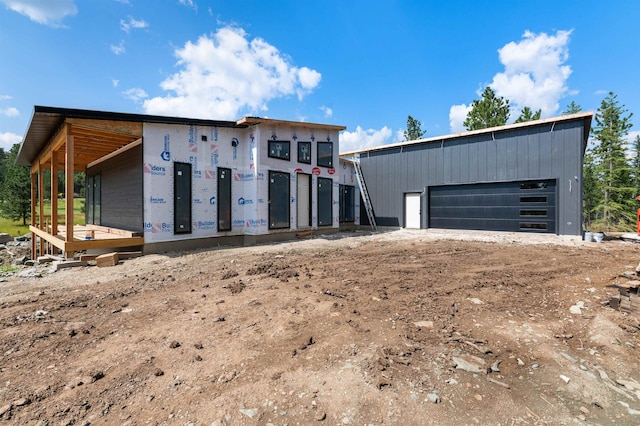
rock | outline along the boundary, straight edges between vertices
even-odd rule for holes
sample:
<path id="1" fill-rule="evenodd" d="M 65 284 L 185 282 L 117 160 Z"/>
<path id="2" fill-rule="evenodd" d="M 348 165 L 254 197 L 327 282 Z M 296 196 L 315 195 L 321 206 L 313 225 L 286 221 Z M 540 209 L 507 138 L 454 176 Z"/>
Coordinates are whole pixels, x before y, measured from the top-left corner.
<path id="1" fill-rule="evenodd" d="M 584 302 L 580 301 L 574 305 L 570 307 L 570 313 L 575 314 L 582 314 L 582 309 L 585 309 Z"/>
<path id="2" fill-rule="evenodd" d="M 29 233 L 26 234 L 22 236 L 19 236 L 14 238 L 15 241 L 20 242 L 30 241 L 31 239 L 31 234 Z"/>
<path id="3" fill-rule="evenodd" d="M 526 364 L 519 358 L 517 358 L 517 363 L 519 366 L 523 366 Z"/>
<path id="4" fill-rule="evenodd" d="M 321 411 L 322 412 L 318 412 L 316 416 L 314 417 L 315 421 L 323 421 L 325 420 L 327 416 L 325 412 Z"/>
<path id="5" fill-rule="evenodd" d="M 258 414 L 258 410 L 257 408 L 254 408 L 250 409 L 239 409 L 240 413 L 246 416 L 251 419 L 256 416 L 257 412 Z"/>
<path id="6" fill-rule="evenodd" d="M 441 401 L 440 396 L 435 393 L 430 393 L 426 395 L 426 401 L 436 404 L 440 403 Z"/>
<path id="7" fill-rule="evenodd" d="M 471 303 L 479 305 L 484 304 L 484 302 L 477 298 L 467 298 Z"/>
<path id="8" fill-rule="evenodd" d="M 31 402 L 30 401 L 28 398 L 21 398 L 13 402 L 13 406 L 19 407 L 27 405 Z"/>
<path id="9" fill-rule="evenodd" d="M 561 356 L 570 361 L 575 363 L 576 361 L 577 363 L 577 359 L 570 355 L 564 352 L 560 352 Z"/>
<path id="10" fill-rule="evenodd" d="M 7 233 L 0 233 L 0 244 L 4 244 L 14 240 L 14 237 L 13 237 Z"/>
<path id="11" fill-rule="evenodd" d="M 558 376 L 566 383 L 568 384 L 570 380 L 570 378 L 566 376 L 562 375 Z"/>
<path id="12" fill-rule="evenodd" d="M 484 364 L 484 360 L 480 358 L 468 356 L 467 359 L 460 357 L 455 356 L 452 358 L 455 365 L 455 368 L 470 372 L 477 373 L 481 373 L 486 372 L 486 368 Z"/>
<path id="13" fill-rule="evenodd" d="M 429 320 L 430 321 L 419 321 L 414 323 L 415 326 L 420 328 L 433 329 L 434 327 L 434 322 Z"/>
<path id="14" fill-rule="evenodd" d="M 12 263 L 15 265 L 21 265 L 25 263 L 25 262 L 30 259 L 26 256 L 21 256 L 15 258 Z"/>
<path id="15" fill-rule="evenodd" d="M 210 426 L 226 426 L 226 424 L 224 420 L 214 420 L 211 424 Z"/>
<path id="16" fill-rule="evenodd" d="M 169 346 L 170 348 L 174 349 L 180 347 L 181 345 L 180 343 L 176 341 L 172 341 Z"/>
<path id="17" fill-rule="evenodd" d="M 0 251 L 5 250 L 6 250 L 6 245 L 2 244 L 0 244 Z"/>
<path id="18" fill-rule="evenodd" d="M 24 262 L 24 265 L 32 267 L 36 265 L 36 261 L 29 259 Z"/>
<path id="19" fill-rule="evenodd" d="M 18 277 L 26 278 L 35 277 L 40 277 L 42 276 L 40 272 L 35 267 L 31 267 L 31 268 L 24 270 L 17 274 Z"/>
<path id="20" fill-rule="evenodd" d="M 0 407 L 0 417 L 1 417 L 12 409 L 12 405 L 10 404 Z"/>
<path id="21" fill-rule="evenodd" d="M 590 412 L 586 407 L 582 406 L 581 405 L 580 410 L 581 412 L 586 415 L 590 414 Z"/>

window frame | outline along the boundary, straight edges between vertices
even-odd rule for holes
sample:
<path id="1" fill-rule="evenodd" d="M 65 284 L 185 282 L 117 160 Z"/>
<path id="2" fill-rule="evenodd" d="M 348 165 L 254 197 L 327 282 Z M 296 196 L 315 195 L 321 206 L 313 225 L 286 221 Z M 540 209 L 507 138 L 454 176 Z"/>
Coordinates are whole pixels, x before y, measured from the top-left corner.
<path id="1" fill-rule="evenodd" d="M 299 163 L 310 164 L 312 163 L 311 146 L 312 145 L 310 141 L 299 141 L 301 142 L 297 142 L 297 160 Z M 307 146 L 308 148 L 308 160 L 305 160 L 301 159 L 301 147 L 303 146 Z"/>
<path id="2" fill-rule="evenodd" d="M 333 141 L 322 142 L 318 141 L 317 144 L 317 166 L 322 167 L 330 168 L 334 168 L 333 161 Z M 331 148 L 330 163 L 323 162 L 327 155 L 321 155 L 321 147 L 325 146 L 330 146 Z"/>
<path id="3" fill-rule="evenodd" d="M 287 161 L 290 161 L 291 154 L 290 145 L 290 141 L 288 140 L 269 140 L 268 143 L 268 157 Z M 272 144 L 283 144 L 283 146 L 286 146 L 286 156 L 272 154 Z"/>

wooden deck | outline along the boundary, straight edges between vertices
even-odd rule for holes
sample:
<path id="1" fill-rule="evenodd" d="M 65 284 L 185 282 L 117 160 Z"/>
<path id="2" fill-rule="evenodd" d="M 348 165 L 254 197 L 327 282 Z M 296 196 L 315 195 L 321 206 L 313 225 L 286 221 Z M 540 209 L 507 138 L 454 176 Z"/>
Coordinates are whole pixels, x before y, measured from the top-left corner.
<path id="1" fill-rule="evenodd" d="M 41 241 L 46 241 L 63 252 L 67 258 L 72 257 L 74 252 L 96 249 L 110 249 L 140 246 L 144 245 L 144 238 L 141 232 L 134 232 L 125 230 L 94 225 L 75 225 L 73 228 L 73 240 L 66 241 L 66 226 L 58 226 L 58 234 L 52 235 L 51 228 L 43 230 L 35 226 L 30 226 L 30 231 L 41 238 Z M 44 254 L 44 243 L 40 244 L 40 255 Z"/>

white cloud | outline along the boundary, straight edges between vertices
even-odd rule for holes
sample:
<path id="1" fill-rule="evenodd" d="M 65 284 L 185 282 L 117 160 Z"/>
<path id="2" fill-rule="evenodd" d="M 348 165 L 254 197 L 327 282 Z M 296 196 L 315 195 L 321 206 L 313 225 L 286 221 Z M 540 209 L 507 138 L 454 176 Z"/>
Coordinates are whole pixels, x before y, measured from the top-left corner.
<path id="1" fill-rule="evenodd" d="M 452 133 L 458 133 L 463 132 L 466 130 L 463 124 L 465 120 L 467 115 L 472 108 L 463 103 L 463 104 L 451 106 L 449 115 L 449 119 L 450 129 Z"/>
<path id="2" fill-rule="evenodd" d="M 119 80 L 117 79 L 112 79 L 112 84 L 114 88 L 117 88 L 119 85 Z"/>
<path id="3" fill-rule="evenodd" d="M 179 0 L 179 4 L 189 7 L 197 11 L 197 4 L 195 4 L 193 0 Z"/>
<path id="4" fill-rule="evenodd" d="M 139 88 L 130 88 L 132 89 L 125 90 L 123 93 L 124 96 L 129 99 L 137 103 L 147 98 L 149 96 L 148 95 L 143 89 Z"/>
<path id="5" fill-rule="evenodd" d="M 321 108 L 319 109 L 323 111 L 325 117 L 328 118 L 332 117 L 333 113 L 332 108 L 322 105 L 324 106 L 319 107 Z"/>
<path id="6" fill-rule="evenodd" d="M 398 129 L 395 133 L 395 137 L 394 142 L 406 141 L 405 140 L 405 138 L 404 133 L 406 129 Z"/>
<path id="7" fill-rule="evenodd" d="M 36 23 L 48 25 L 54 27 L 62 27 L 60 21 L 65 17 L 69 15 L 76 15 L 77 9 L 74 0 L 57 0 L 53 1 L 41 0 L 2 0 L 8 9 L 15 11 L 28 17 Z"/>
<path id="8" fill-rule="evenodd" d="M 524 105 L 534 110 L 542 109 L 542 117 L 547 117 L 558 113 L 559 107 L 559 100 L 565 96 L 577 93 L 568 88 L 567 81 L 572 72 L 571 67 L 565 64 L 569 57 L 568 45 L 572 31 L 566 31 L 560 30 L 554 35 L 549 35 L 545 33 L 536 34 L 526 30 L 519 42 L 510 42 L 498 50 L 500 62 L 504 65 L 504 72 L 497 73 L 489 85 L 493 88 L 497 95 L 509 100 L 511 108 L 511 121 L 515 121 Z M 449 113 L 451 132 L 457 132 L 464 131 L 463 123 L 469 108 L 464 104 L 452 106 Z"/>
<path id="9" fill-rule="evenodd" d="M 18 109 L 14 107 L 9 107 L 1 109 L 0 110 L 0 115 L 4 115 L 8 117 L 15 117 L 20 115 L 20 113 Z"/>
<path id="10" fill-rule="evenodd" d="M 4 133 L 0 133 L 0 148 L 2 148 L 6 151 L 8 151 L 12 148 L 14 144 L 22 142 L 22 136 L 14 133 L 6 132 Z"/>
<path id="11" fill-rule="evenodd" d="M 8 95 L 0 95 L 0 100 L 8 100 L 12 99 L 12 96 Z"/>
<path id="12" fill-rule="evenodd" d="M 343 131 L 340 135 L 340 151 L 344 152 L 361 149 L 379 146 L 386 144 L 391 143 L 390 139 L 393 134 L 392 130 L 386 126 L 385 126 L 379 130 L 372 129 L 364 130 L 361 126 L 357 126 L 355 132 Z"/>
<path id="13" fill-rule="evenodd" d="M 149 25 L 146 21 L 142 20 L 137 20 L 129 16 L 127 21 L 120 19 L 120 26 L 121 30 L 127 33 L 129 33 L 131 29 L 142 29 L 147 28 L 150 26 Z"/>
<path id="14" fill-rule="evenodd" d="M 122 41 L 117 45 L 110 45 L 110 48 L 113 54 L 114 53 L 116 55 L 120 55 L 126 52 L 126 50 L 124 46 L 124 41 Z"/>
<path id="15" fill-rule="evenodd" d="M 254 112 L 267 110 L 267 102 L 273 99 L 296 94 L 301 97 L 310 92 L 320 83 L 321 73 L 304 67 L 299 68 L 292 65 L 287 57 L 276 48 L 260 38 L 249 40 L 245 31 L 239 28 L 224 27 L 211 36 L 203 35 L 194 43 L 190 41 L 175 51 L 179 71 L 165 79 L 160 86 L 167 94 L 149 99 L 144 102 L 144 108 L 147 113 L 163 115 L 179 115 L 197 118 L 228 119 L 237 118 L 240 111 Z"/>
<path id="16" fill-rule="evenodd" d="M 533 110 L 542 109 L 542 117 L 556 114 L 559 109 L 559 100 L 569 93 L 567 81 L 572 72 L 571 67 L 565 64 L 569 57 L 568 45 L 570 40 L 571 31 L 556 31 L 556 36 L 544 33 L 536 34 L 526 30 L 520 43 L 511 42 L 498 50 L 500 61 L 505 67 L 505 71 L 494 76 L 491 86 L 498 95 L 510 100 L 513 110 L 512 119 L 516 118 L 522 108 L 527 105 Z"/>
<path id="17" fill-rule="evenodd" d="M 609 92 L 609 90 L 608 90 L 601 89 L 597 90 L 593 93 L 600 96 L 601 95 L 607 95 Z"/>

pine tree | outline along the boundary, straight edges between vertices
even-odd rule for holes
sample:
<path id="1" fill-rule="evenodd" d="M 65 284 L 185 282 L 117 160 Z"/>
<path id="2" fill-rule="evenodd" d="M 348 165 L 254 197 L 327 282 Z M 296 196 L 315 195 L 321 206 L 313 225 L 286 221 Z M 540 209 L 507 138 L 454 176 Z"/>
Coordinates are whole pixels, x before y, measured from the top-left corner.
<path id="1" fill-rule="evenodd" d="M 637 135 L 632 143 L 633 156 L 631 160 L 631 164 L 633 179 L 634 193 L 634 197 L 638 197 L 640 194 L 640 135 Z"/>
<path id="2" fill-rule="evenodd" d="M 568 106 L 567 104 L 566 110 L 561 113 L 563 115 L 568 115 L 577 113 L 582 111 L 581 105 L 576 104 L 573 100 Z"/>
<path id="3" fill-rule="evenodd" d="M 0 216 L 16 221 L 21 220 L 23 225 L 26 225 L 31 213 L 31 186 L 30 171 L 29 167 L 15 165 L 15 160 L 19 150 L 19 144 L 15 144 L 9 152 L 4 162 L 5 169 L 4 180 L 0 189 Z"/>
<path id="4" fill-rule="evenodd" d="M 509 100 L 506 100 L 502 97 L 498 97 L 493 89 L 488 85 L 482 94 L 482 99 L 472 101 L 471 108 L 463 124 L 467 130 L 475 130 L 505 125 L 509 118 Z"/>
<path id="5" fill-rule="evenodd" d="M 585 154 L 583 164 L 583 225 L 588 232 L 592 229 L 592 224 L 598 219 L 597 212 L 597 207 L 600 201 L 602 192 L 600 186 L 596 170 L 594 157 L 592 152 L 589 149 Z"/>
<path id="6" fill-rule="evenodd" d="M 595 143 L 593 151 L 596 161 L 595 170 L 601 181 L 601 198 L 596 209 L 601 215 L 601 220 L 605 230 L 620 229 L 627 229 L 634 220 L 634 201 L 633 197 L 635 189 L 631 177 L 631 169 L 625 154 L 627 146 L 625 138 L 632 126 L 631 120 L 632 112 L 625 116 L 627 112 L 624 106 L 619 104 L 617 97 L 613 92 L 609 92 L 608 96 L 603 100 L 595 116 L 596 125 L 592 131 Z"/>
<path id="7" fill-rule="evenodd" d="M 541 115 L 541 109 L 538 109 L 535 113 L 527 106 L 525 106 L 522 110 L 520 116 L 516 119 L 515 123 L 519 123 L 531 121 L 540 119 Z"/>
<path id="8" fill-rule="evenodd" d="M 421 139 L 424 135 L 427 132 L 421 128 L 421 122 L 409 115 L 407 119 L 407 128 L 404 132 L 405 141 L 409 141 Z"/>

